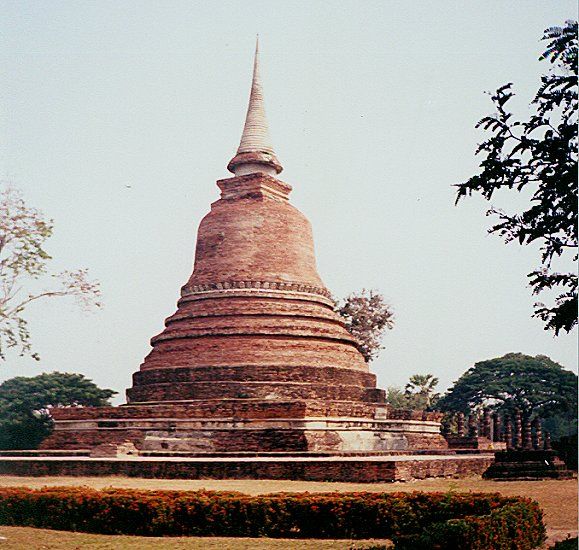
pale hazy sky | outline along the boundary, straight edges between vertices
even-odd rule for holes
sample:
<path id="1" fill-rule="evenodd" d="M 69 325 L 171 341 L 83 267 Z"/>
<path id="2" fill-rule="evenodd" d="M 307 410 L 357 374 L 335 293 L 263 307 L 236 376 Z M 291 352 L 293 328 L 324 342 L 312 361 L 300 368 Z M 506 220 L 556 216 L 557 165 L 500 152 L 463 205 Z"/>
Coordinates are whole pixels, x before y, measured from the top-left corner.
<path id="1" fill-rule="evenodd" d="M 255 34 L 260 34 L 265 95 L 274 146 L 285 169 L 280 178 L 294 186 L 292 201 L 313 224 L 319 272 L 336 297 L 364 287 L 381 290 L 396 310 L 397 325 L 385 338 L 386 348 L 372 366 L 381 386 L 403 385 L 411 373 L 434 373 L 444 388 L 475 362 L 514 351 L 548 355 L 568 368 L 576 369 L 576 334 L 555 338 L 530 317 L 534 300 L 526 286 L 526 274 L 538 265 L 537 250 L 504 244 L 498 237 L 486 235 L 488 204 L 476 197 L 455 208 L 453 185 L 477 171 L 474 149 L 481 138 L 473 123 L 493 109 L 486 92 L 510 81 L 515 82 L 517 112 L 524 115 L 546 64 L 537 61 L 543 29 L 577 16 L 574 1 L 308 1 L 298 2 L 8 1 L 2 0 L 0 27 L 0 176 L 23 190 L 28 201 L 54 219 L 56 231 L 48 246 L 55 270 L 85 266 L 102 283 L 104 310 L 83 314 L 67 301 L 42 302 L 31 307 L 27 316 L 41 363 L 12 356 L 0 368 L 0 379 L 55 370 L 83 373 L 101 385 L 123 392 L 149 349 L 149 339 L 162 330 L 164 318 L 173 313 L 180 287 L 191 274 L 197 225 L 219 193 L 214 180 L 229 176 L 225 168 L 238 145 L 248 99 Z M 500 194 L 493 204 L 515 209 L 519 198 Z"/>

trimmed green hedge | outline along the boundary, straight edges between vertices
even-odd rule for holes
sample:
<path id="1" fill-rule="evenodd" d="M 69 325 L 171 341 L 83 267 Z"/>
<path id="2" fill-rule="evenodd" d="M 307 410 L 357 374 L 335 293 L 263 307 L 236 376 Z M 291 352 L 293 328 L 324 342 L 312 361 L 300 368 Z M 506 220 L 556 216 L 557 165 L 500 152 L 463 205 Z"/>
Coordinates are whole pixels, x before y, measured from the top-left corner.
<path id="1" fill-rule="evenodd" d="M 392 539 L 399 549 L 419 549 L 451 548 L 455 550 L 530 550 L 539 546 L 545 539 L 545 529 L 539 504 L 526 498 L 504 497 L 497 494 L 422 493 L 281 493 L 259 496 L 250 496 L 234 492 L 186 491 L 145 491 L 122 489 L 108 489 L 100 491 L 84 488 L 53 487 L 36 490 L 24 488 L 0 488 L 0 524 L 96 533 L 154 536 L 202 536 L 291 538 Z"/>

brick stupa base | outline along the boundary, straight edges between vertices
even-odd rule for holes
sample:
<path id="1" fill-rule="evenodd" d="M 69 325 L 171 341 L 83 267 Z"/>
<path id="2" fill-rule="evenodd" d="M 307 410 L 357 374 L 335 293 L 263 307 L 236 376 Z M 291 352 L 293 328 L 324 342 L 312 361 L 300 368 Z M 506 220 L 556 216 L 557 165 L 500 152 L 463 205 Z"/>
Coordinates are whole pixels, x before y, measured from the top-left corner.
<path id="1" fill-rule="evenodd" d="M 319 452 L 436 450 L 447 449 L 446 441 L 441 436 L 439 419 L 436 413 L 392 410 L 388 407 L 369 404 L 302 402 L 220 401 L 195 404 L 168 404 L 127 406 L 104 408 L 62 409 L 55 411 L 56 426 L 53 434 L 43 442 L 41 449 L 89 449 L 103 443 L 120 443 L 131 441 L 141 451 L 212 453 L 274 452 L 281 453 Z"/>

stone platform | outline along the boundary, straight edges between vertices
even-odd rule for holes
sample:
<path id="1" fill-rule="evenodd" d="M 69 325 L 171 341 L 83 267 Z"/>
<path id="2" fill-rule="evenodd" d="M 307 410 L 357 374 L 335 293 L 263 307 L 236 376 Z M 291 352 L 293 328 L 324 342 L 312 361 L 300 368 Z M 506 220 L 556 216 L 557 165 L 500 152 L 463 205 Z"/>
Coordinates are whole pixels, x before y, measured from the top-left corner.
<path id="1" fill-rule="evenodd" d="M 369 454 L 374 451 L 443 450 L 449 448 L 440 433 L 440 413 L 392 409 L 389 405 L 375 403 L 302 400 L 290 401 L 274 400 L 225 399 L 180 403 L 168 403 L 129 405 L 114 407 L 54 409 L 55 430 L 42 444 L 42 449 L 88 449 L 103 443 L 120 444 L 129 440 L 141 451 L 177 451 L 202 453 L 245 452 L 280 452 L 291 453 L 311 451 L 358 451 Z"/>
<path id="2" fill-rule="evenodd" d="M 499 481 L 520 481 L 550 479 L 572 479 L 575 475 L 574 471 L 569 470 L 563 461 L 558 457 L 556 452 L 552 450 L 543 450 L 523 449 L 511 450 L 495 452 L 495 459 L 483 476 L 487 479 L 491 479 Z"/>
<path id="3" fill-rule="evenodd" d="M 446 455 L 338 456 L 313 456 L 199 457 L 195 458 L 177 457 L 147 457 L 93 458 L 80 456 L 46 456 L 38 457 L 22 456 L 0 457 L 0 475 L 25 476 L 72 476 L 79 477 L 118 476 L 149 478 L 184 479 L 259 479 L 372 483 L 381 482 L 408 481 L 433 477 L 460 477 L 482 474 L 494 460 L 491 454 L 476 454 Z"/>

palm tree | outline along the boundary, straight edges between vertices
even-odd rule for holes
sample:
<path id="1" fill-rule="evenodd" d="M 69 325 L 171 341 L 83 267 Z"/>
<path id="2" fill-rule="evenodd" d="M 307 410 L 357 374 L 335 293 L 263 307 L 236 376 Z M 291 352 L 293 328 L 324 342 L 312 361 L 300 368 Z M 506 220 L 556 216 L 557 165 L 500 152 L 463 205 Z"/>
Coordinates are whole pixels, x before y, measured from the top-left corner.
<path id="1" fill-rule="evenodd" d="M 410 377 L 408 382 L 405 387 L 405 393 L 408 395 L 413 395 L 421 398 L 419 399 L 424 405 L 426 407 L 430 406 L 433 399 L 436 396 L 435 391 L 435 387 L 439 384 L 439 379 L 431 374 L 427 374 L 423 375 L 419 374 L 415 374 Z"/>

